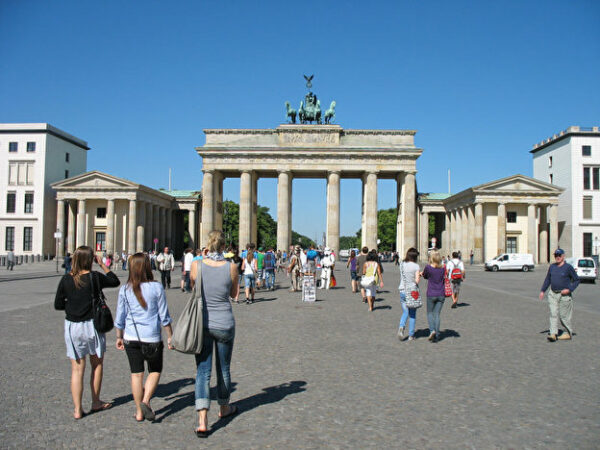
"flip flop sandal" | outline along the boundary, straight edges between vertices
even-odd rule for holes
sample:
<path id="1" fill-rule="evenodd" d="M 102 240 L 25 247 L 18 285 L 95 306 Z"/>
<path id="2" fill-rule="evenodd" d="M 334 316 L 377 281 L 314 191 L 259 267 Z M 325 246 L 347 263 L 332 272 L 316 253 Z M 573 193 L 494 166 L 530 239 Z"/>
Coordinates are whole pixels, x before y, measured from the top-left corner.
<path id="1" fill-rule="evenodd" d="M 154 412 L 146 403 L 142 402 L 140 406 L 141 409 L 146 420 L 153 421 L 155 418 L 155 414 Z"/>
<path id="2" fill-rule="evenodd" d="M 98 412 L 109 409 L 113 406 L 113 404 L 108 402 L 104 402 L 100 408 L 92 408 L 91 411 L 93 413 Z"/>
<path id="3" fill-rule="evenodd" d="M 219 418 L 222 419 L 236 415 L 239 411 L 238 407 L 235 405 L 230 405 L 230 411 L 228 414 L 224 415 L 219 415 Z"/>

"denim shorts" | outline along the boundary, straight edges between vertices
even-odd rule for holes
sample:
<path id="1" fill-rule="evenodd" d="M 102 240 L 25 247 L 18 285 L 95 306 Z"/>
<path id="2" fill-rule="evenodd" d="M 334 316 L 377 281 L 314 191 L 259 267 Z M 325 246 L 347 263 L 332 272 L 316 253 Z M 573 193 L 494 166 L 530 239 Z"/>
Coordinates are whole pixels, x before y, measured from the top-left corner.
<path id="1" fill-rule="evenodd" d="M 256 276 L 252 275 L 245 274 L 244 276 L 245 286 L 246 288 L 250 288 L 254 289 L 255 287 L 255 277 Z"/>
<path id="2" fill-rule="evenodd" d="M 360 277 L 357 275 L 357 271 L 351 271 L 351 277 L 352 281 L 360 281 Z"/>

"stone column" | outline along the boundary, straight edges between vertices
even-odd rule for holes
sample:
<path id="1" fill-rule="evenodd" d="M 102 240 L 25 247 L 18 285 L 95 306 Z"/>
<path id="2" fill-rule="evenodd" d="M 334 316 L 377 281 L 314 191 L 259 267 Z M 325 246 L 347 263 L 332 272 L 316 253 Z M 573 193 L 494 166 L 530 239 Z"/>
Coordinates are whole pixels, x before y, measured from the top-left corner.
<path id="1" fill-rule="evenodd" d="M 506 249 L 506 207 L 505 203 L 498 203 L 497 224 L 498 233 L 497 236 L 497 254 L 505 253 Z"/>
<path id="2" fill-rule="evenodd" d="M 208 241 L 208 235 L 214 228 L 214 180 L 213 171 L 209 170 L 205 170 L 203 173 L 202 198 L 202 225 L 201 230 L 202 234 L 199 247 L 203 247 L 207 245 Z"/>
<path id="3" fill-rule="evenodd" d="M 549 213 L 550 239 L 550 252 L 554 252 L 558 248 L 559 244 L 558 215 L 558 205 L 552 204 L 549 209 Z"/>
<path id="4" fill-rule="evenodd" d="M 528 204 L 528 216 L 527 239 L 527 245 L 528 253 L 531 253 L 533 255 L 534 263 L 538 262 L 536 243 L 537 245 L 537 236 L 536 209 L 537 209 L 535 204 Z"/>
<path id="5" fill-rule="evenodd" d="M 288 221 L 288 236 L 289 236 L 287 245 L 294 244 L 294 245 L 297 243 L 292 243 L 292 235 L 293 237 L 292 228 L 292 200 L 293 180 L 293 176 L 290 172 L 289 177 L 289 190 L 288 188 L 289 196 Z"/>
<path id="6" fill-rule="evenodd" d="M 290 212 L 290 203 L 289 186 L 290 182 L 289 171 L 281 171 L 278 176 L 278 189 L 277 212 L 277 248 L 282 251 L 287 251 L 288 247 L 290 244 L 289 225 Z"/>
<path id="7" fill-rule="evenodd" d="M 366 201 L 367 191 L 366 187 L 367 183 L 367 174 L 365 173 L 362 177 L 362 183 L 361 206 L 361 248 L 367 245 L 366 234 Z"/>
<path id="8" fill-rule="evenodd" d="M 365 198 L 365 228 L 363 228 L 363 239 L 365 240 L 365 244 L 370 250 L 375 248 L 377 248 L 377 176 L 376 172 L 369 172 L 366 177 Z"/>
<path id="9" fill-rule="evenodd" d="M 461 235 L 462 237 L 462 243 L 461 245 L 462 249 L 462 255 L 465 259 L 468 257 L 470 249 L 469 246 L 469 236 L 468 231 L 469 233 L 468 212 L 468 207 L 463 207 L 461 210 L 461 217 L 462 219 L 461 223 L 462 231 Z"/>
<path id="10" fill-rule="evenodd" d="M 145 240 L 147 217 L 147 206 L 148 206 L 145 202 L 139 201 L 138 206 L 139 211 L 138 214 L 138 218 L 136 226 L 136 252 L 143 252 L 146 244 Z"/>
<path id="11" fill-rule="evenodd" d="M 196 210 L 194 206 L 193 208 L 188 211 L 188 232 L 190 236 L 190 247 L 193 249 L 201 247 L 206 245 L 197 245 L 196 228 Z M 209 242 L 207 241 L 204 243 L 206 244 Z"/>
<path id="12" fill-rule="evenodd" d="M 152 205 L 152 234 L 150 237 L 150 246 L 153 251 L 155 246 L 154 243 L 154 237 L 160 242 L 160 222 L 159 205 Z M 161 244 L 156 244 L 156 248 L 158 251 L 158 245 Z"/>
<path id="13" fill-rule="evenodd" d="M 396 244 L 396 250 L 400 255 L 404 251 L 402 242 L 403 230 L 403 222 L 402 217 L 403 213 L 402 202 L 402 188 L 404 180 L 404 173 L 399 173 L 396 178 L 396 183 L 397 197 L 396 199 L 397 205 Z"/>
<path id="14" fill-rule="evenodd" d="M 252 172 L 252 213 L 251 230 L 251 234 L 252 242 L 258 246 L 257 209 L 258 211 L 257 196 L 257 190 L 258 176 L 256 172 Z"/>
<path id="15" fill-rule="evenodd" d="M 427 253 L 429 245 L 429 215 L 426 211 L 421 211 L 420 218 L 420 225 L 419 248 L 420 258 L 423 262 L 428 260 Z"/>
<path id="16" fill-rule="evenodd" d="M 76 238 L 76 213 L 75 209 L 76 205 L 75 201 L 69 199 L 68 204 L 69 208 L 68 209 L 68 231 L 67 250 L 72 256 L 75 250 Z"/>
<path id="17" fill-rule="evenodd" d="M 172 228 L 173 216 L 173 211 L 171 208 L 167 208 L 166 213 L 166 233 L 165 246 L 169 246 L 171 250 L 173 246 Z"/>
<path id="18" fill-rule="evenodd" d="M 540 220 L 539 233 L 539 263 L 545 263 L 549 262 L 548 257 L 548 234 L 547 211 L 547 205 L 541 205 L 539 211 Z"/>
<path id="19" fill-rule="evenodd" d="M 450 243 L 448 251 L 449 254 L 452 255 L 452 252 L 455 251 L 456 247 L 457 247 L 456 242 L 457 231 L 456 222 L 456 210 L 452 210 L 449 212 L 450 226 Z"/>
<path id="20" fill-rule="evenodd" d="M 468 231 L 467 236 L 468 234 L 467 245 L 467 257 L 470 253 L 472 249 L 474 253 L 474 246 L 475 228 L 474 207 L 469 205 L 466 209 L 467 215 L 467 227 Z"/>
<path id="21" fill-rule="evenodd" d="M 106 248 L 107 254 L 114 254 L 114 250 L 115 222 L 114 218 L 115 212 L 115 199 L 107 199 L 107 210 L 106 215 L 107 219 L 106 238 Z"/>
<path id="22" fill-rule="evenodd" d="M 160 225 L 159 230 L 159 242 L 158 246 L 159 251 L 165 247 L 166 245 L 166 208 L 162 207 L 159 207 Z"/>
<path id="23" fill-rule="evenodd" d="M 479 263 L 485 262 L 484 241 L 483 204 L 481 203 L 476 203 L 474 209 L 474 219 L 475 223 L 474 236 L 474 260 Z"/>
<path id="24" fill-rule="evenodd" d="M 133 199 L 129 201 L 128 226 L 127 251 L 129 255 L 135 253 L 137 248 L 136 241 L 137 214 L 137 200 Z"/>
<path id="25" fill-rule="evenodd" d="M 65 234 L 66 229 L 65 228 L 65 200 L 57 200 L 57 217 L 56 230 L 62 233 L 62 237 L 58 241 L 57 257 L 61 258 L 64 257 L 64 244 L 66 235 Z"/>
<path id="26" fill-rule="evenodd" d="M 405 251 L 412 247 L 416 247 L 416 192 L 415 173 L 407 172 L 405 175 L 403 188 L 405 192 L 403 206 L 403 213 L 404 241 L 403 246 Z"/>
<path id="27" fill-rule="evenodd" d="M 251 236 L 252 216 L 252 174 L 248 171 L 241 172 L 240 183 L 240 194 L 239 217 L 239 246 L 240 252 L 245 249 L 247 244 L 251 242 L 252 234 Z"/>
<path id="28" fill-rule="evenodd" d="M 443 257 L 449 254 L 451 245 L 450 244 L 450 215 L 447 211 L 444 214 L 445 227 L 441 235 L 442 242 L 440 248 Z"/>
<path id="29" fill-rule="evenodd" d="M 213 206 L 214 210 L 213 215 L 213 229 L 222 231 L 223 225 L 223 183 L 224 177 L 221 172 L 215 172 L 213 178 L 214 182 L 213 191 Z"/>
<path id="30" fill-rule="evenodd" d="M 85 239 L 87 223 L 86 218 L 86 200 L 79 200 L 78 203 L 77 228 L 77 241 L 76 246 L 78 247 L 86 245 Z"/>
<path id="31" fill-rule="evenodd" d="M 327 222 L 326 245 L 332 249 L 337 256 L 339 253 L 340 221 L 340 172 L 336 171 L 328 172 L 327 187 Z"/>

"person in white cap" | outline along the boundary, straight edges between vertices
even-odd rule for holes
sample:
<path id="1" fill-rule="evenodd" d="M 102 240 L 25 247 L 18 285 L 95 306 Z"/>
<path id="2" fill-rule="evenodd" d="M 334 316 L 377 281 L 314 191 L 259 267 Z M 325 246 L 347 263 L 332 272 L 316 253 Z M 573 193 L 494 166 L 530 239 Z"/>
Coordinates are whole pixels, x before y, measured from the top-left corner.
<path id="1" fill-rule="evenodd" d="M 331 277 L 335 262 L 335 258 L 330 248 L 326 247 L 324 251 L 324 256 L 321 262 L 322 267 L 321 270 L 321 284 L 319 290 L 324 288 L 329 289 L 330 285 Z"/>

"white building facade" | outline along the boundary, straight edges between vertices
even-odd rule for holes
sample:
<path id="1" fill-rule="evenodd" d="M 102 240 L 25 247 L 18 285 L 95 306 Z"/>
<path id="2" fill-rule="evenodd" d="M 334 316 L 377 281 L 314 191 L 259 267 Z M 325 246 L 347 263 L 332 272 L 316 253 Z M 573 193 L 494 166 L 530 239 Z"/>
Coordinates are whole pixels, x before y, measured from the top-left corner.
<path id="1" fill-rule="evenodd" d="M 56 243 L 54 236 L 56 229 L 57 205 L 51 183 L 86 172 L 88 146 L 86 142 L 46 123 L 16 123 L 12 124 L 0 124 L 0 254 L 12 250 L 17 255 L 55 255 Z"/>
<path id="2" fill-rule="evenodd" d="M 558 213 L 558 224 L 559 244 L 568 255 L 576 257 L 597 255 L 600 249 L 600 127 L 584 127 L 572 126 L 535 145 L 531 151 L 533 158 L 533 174 L 536 179 L 564 188 L 559 198 Z"/>

